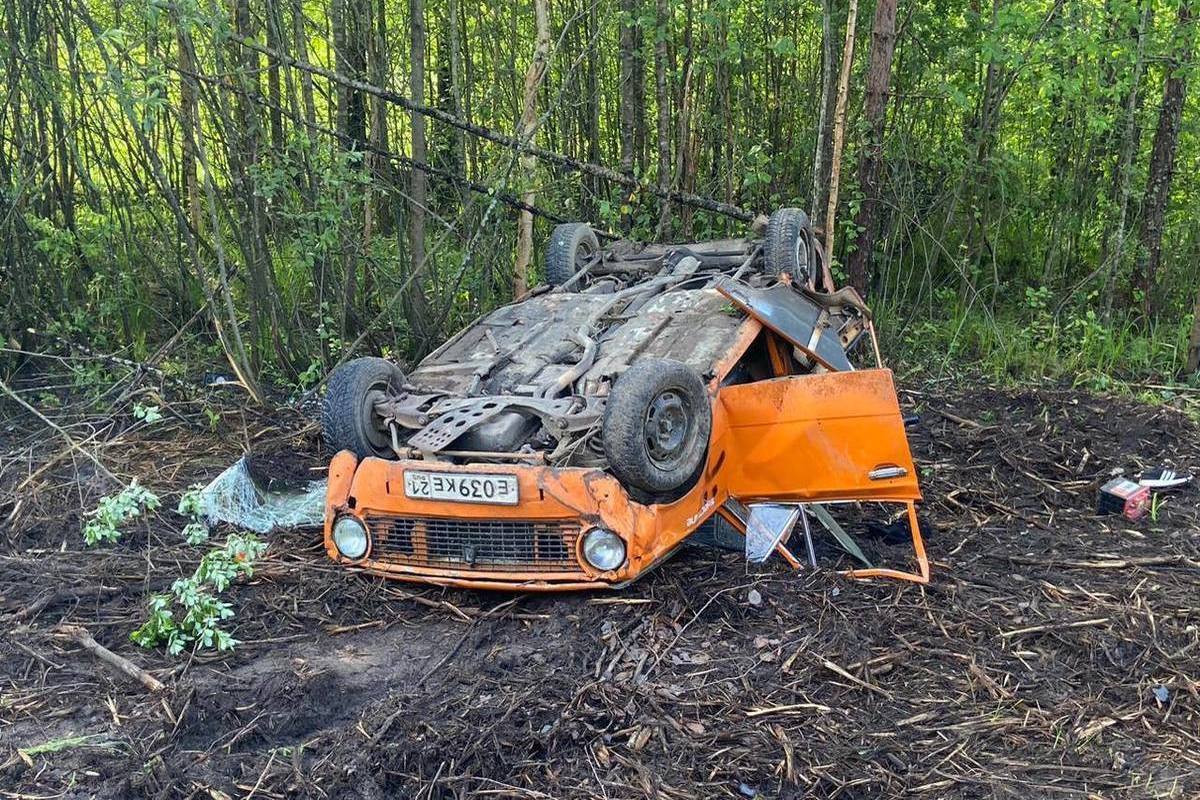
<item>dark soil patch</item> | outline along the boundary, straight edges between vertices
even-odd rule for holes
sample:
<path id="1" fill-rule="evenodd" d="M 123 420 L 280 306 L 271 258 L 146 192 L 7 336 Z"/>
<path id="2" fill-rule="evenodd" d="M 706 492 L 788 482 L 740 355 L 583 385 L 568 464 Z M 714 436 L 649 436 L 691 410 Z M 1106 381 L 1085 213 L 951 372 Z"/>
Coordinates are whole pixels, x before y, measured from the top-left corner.
<path id="1" fill-rule="evenodd" d="M 247 471 L 253 481 L 265 491 L 279 492 L 301 490 L 313 481 L 323 479 L 328 466 L 328 459 L 316 442 L 304 442 L 309 446 L 304 449 L 276 445 L 257 448 L 244 456 Z"/>
<path id="2" fill-rule="evenodd" d="M 1094 516 L 1095 490 L 1116 468 L 1131 472 L 1169 460 L 1180 468 L 1200 470 L 1199 430 L 1177 410 L 1063 390 L 1001 391 L 983 387 L 930 386 L 902 393 L 902 405 L 923 417 L 910 435 L 922 478 L 933 581 L 929 587 L 847 580 L 827 571 L 793 573 L 776 564 L 750 571 L 738 554 L 691 549 L 624 592 L 525 597 L 421 588 L 360 576 L 327 563 L 313 531 L 282 534 L 251 581 L 233 587 L 235 652 L 178 658 L 136 648 L 127 637 L 143 617 L 145 599 L 194 567 L 200 553 L 179 541 L 180 519 L 169 511 L 179 493 L 257 445 L 283 442 L 307 461 L 264 446 L 264 464 L 292 480 L 320 462 L 313 431 L 289 416 L 260 416 L 230 408 L 213 433 L 190 405 L 155 428 L 119 431 L 98 420 L 72 420 L 72 431 L 105 430 L 98 452 L 109 468 L 163 494 L 163 510 L 136 525 L 119 545 L 84 550 L 78 531 L 83 512 L 111 489 L 76 453 L 15 491 L 47 458 L 47 434 L 31 419 L 15 418 L 0 445 L 0 616 L 0 784 L 6 796 L 105 797 L 463 797 L 588 798 L 829 797 L 1200 797 L 1200 510 L 1195 487 L 1166 499 L 1152 520 Z M 159 699 L 54 634 L 60 622 L 85 625 L 102 644 L 148 668 L 169 687 Z M 905 545 L 885 537 L 868 540 L 877 559 L 902 560 Z M 48 742 L 69 743 L 57 752 L 17 754 Z"/>

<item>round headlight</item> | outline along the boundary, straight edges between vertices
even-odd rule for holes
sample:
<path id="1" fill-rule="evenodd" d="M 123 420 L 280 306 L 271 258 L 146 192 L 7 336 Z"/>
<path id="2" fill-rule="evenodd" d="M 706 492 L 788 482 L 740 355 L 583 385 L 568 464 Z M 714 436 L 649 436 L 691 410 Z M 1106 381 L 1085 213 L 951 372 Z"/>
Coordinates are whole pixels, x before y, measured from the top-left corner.
<path id="1" fill-rule="evenodd" d="M 616 569 L 624 563 L 626 556 L 626 551 L 624 543 L 621 538 L 611 531 L 601 528 L 594 528 L 586 534 L 583 541 L 583 555 L 587 562 L 597 570 L 606 571 Z"/>
<path id="2" fill-rule="evenodd" d="M 336 521 L 333 527 L 333 541 L 338 550 L 344 557 L 354 560 L 361 558 L 365 555 L 368 549 L 368 537 L 366 529 L 362 522 L 351 516 L 343 516 Z"/>

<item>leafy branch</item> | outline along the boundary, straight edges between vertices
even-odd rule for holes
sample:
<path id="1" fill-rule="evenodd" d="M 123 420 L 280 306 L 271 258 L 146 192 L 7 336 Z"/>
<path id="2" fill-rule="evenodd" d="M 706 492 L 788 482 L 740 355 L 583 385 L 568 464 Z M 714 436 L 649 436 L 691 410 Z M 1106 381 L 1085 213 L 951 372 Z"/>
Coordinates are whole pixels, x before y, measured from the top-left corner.
<path id="1" fill-rule="evenodd" d="M 231 605 L 217 597 L 238 578 L 252 576 L 255 562 L 266 552 L 267 545 L 252 534 L 235 534 L 228 537 L 223 547 L 213 549 L 204 556 L 192 576 L 175 580 L 170 592 L 153 596 L 148 603 L 149 616 L 146 622 L 131 634 L 132 641 L 145 648 L 152 648 L 164 643 L 170 655 L 178 655 L 189 645 L 221 651 L 231 651 L 238 642 L 231 634 L 218 626 L 235 615 Z"/>

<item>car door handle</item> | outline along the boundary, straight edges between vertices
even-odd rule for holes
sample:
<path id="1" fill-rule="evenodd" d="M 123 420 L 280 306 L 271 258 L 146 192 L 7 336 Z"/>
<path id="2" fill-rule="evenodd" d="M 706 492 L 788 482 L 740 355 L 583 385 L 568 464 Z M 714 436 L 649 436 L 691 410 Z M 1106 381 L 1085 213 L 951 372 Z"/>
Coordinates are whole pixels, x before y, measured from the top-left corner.
<path id="1" fill-rule="evenodd" d="M 903 477 L 907 475 L 909 471 L 905 468 L 897 465 L 879 465 L 868 473 L 868 478 L 873 481 Z"/>

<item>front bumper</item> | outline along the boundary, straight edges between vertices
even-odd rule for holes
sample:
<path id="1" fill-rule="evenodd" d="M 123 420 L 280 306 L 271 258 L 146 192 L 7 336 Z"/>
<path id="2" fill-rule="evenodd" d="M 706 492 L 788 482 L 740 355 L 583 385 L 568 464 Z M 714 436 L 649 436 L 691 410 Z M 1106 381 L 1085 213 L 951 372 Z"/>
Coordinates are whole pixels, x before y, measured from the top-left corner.
<path id="1" fill-rule="evenodd" d="M 631 499 L 616 479 L 599 470 L 488 464 L 462 465 L 367 458 L 360 462 L 351 453 L 342 451 L 331 461 L 326 505 L 325 548 L 332 560 L 373 573 L 415 582 L 467 588 L 542 591 L 614 588 L 628 583 L 667 556 L 718 504 L 699 500 L 700 486 L 675 503 L 650 509 Z M 514 505 L 419 499 L 406 496 L 404 474 L 408 469 L 460 474 L 502 474 L 516 477 L 519 501 Z M 597 526 L 613 531 L 625 542 L 626 562 L 606 572 L 592 567 L 582 555 L 583 536 Z M 331 533 L 335 520 L 351 514 L 366 526 L 370 542 L 365 557 L 349 560 L 337 550 Z"/>

